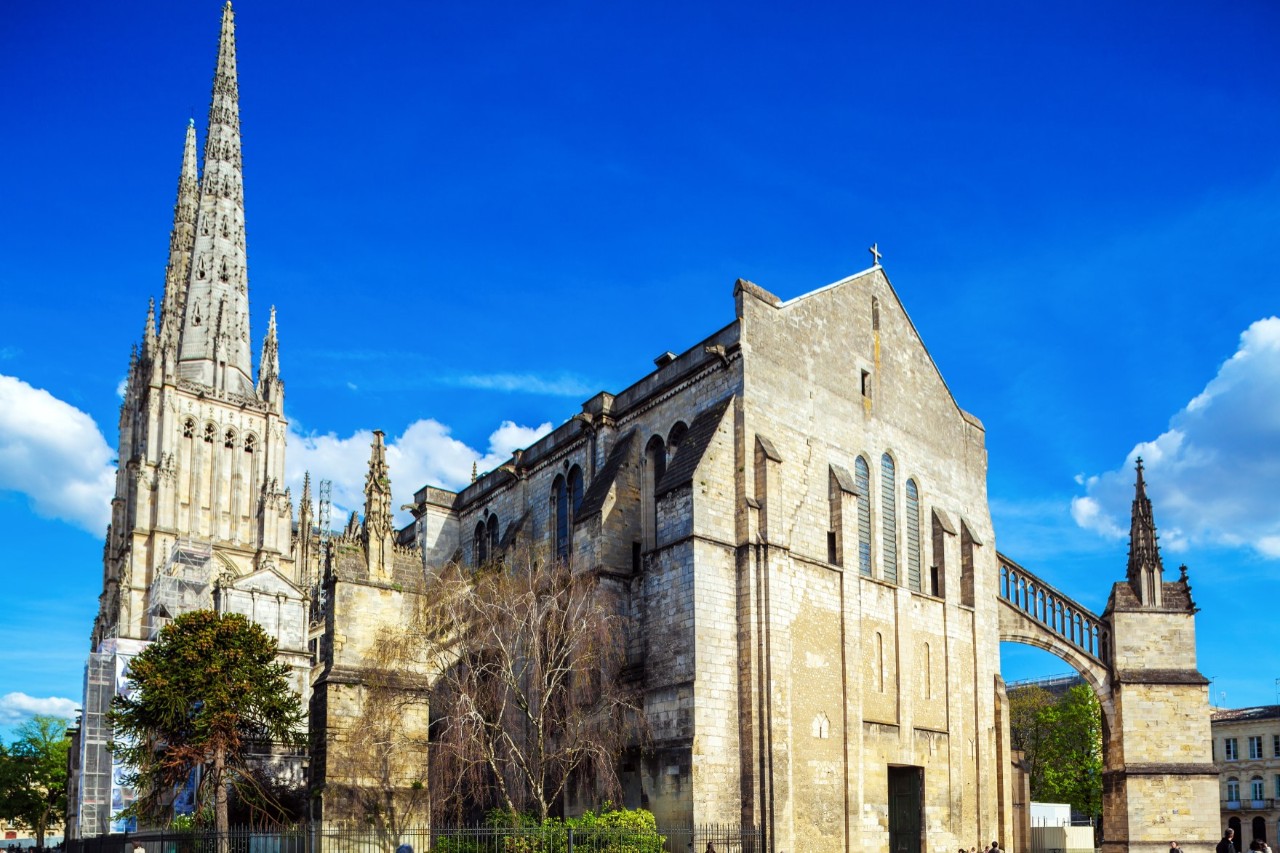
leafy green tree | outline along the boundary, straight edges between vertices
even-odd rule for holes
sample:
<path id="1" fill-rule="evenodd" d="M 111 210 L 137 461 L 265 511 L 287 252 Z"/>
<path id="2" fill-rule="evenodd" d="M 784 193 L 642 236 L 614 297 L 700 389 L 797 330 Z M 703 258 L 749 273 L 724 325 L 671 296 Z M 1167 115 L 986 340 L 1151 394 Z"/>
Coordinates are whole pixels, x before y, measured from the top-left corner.
<path id="1" fill-rule="evenodd" d="M 69 741 L 66 734 L 67 721 L 57 716 L 38 715 L 17 729 L 17 739 L 7 747 L 0 746 L 0 818 L 14 821 L 30 829 L 35 836 L 37 846 L 43 847 L 46 831 L 64 821 L 67 804 L 67 778 Z"/>
<path id="2" fill-rule="evenodd" d="M 1024 752 L 1024 761 L 1030 778 L 1031 796 L 1035 801 L 1068 803 L 1078 813 L 1094 817 L 1101 815 L 1102 775 L 1101 709 L 1092 689 L 1086 685 L 1077 685 L 1058 698 L 1037 686 L 1013 690 L 1009 696 L 1011 746 Z"/>
<path id="3" fill-rule="evenodd" d="M 1041 713 L 1046 736 L 1042 750 L 1046 754 L 1042 774 L 1042 794 L 1036 798 L 1045 801 L 1069 803 L 1079 813 L 1095 817 L 1101 814 L 1102 776 L 1101 709 L 1092 689 L 1086 685 L 1078 685 L 1069 690 L 1059 701 Z"/>
<path id="4" fill-rule="evenodd" d="M 129 676 L 136 689 L 131 697 L 115 697 L 109 719 L 114 730 L 112 749 L 134 770 L 133 781 L 140 794 L 133 808 L 139 816 L 160 820 L 167 819 L 174 793 L 199 771 L 196 793 L 197 816 L 212 816 L 215 829 L 222 834 L 228 830 L 228 788 L 234 788 L 240 800 L 259 804 L 267 816 L 281 810 L 245 759 L 249 746 L 267 743 L 294 747 L 304 742 L 301 701 L 288 682 L 288 666 L 276 660 L 277 644 L 257 624 L 239 615 L 200 610 L 180 615 L 162 630 L 159 638 L 131 660 Z"/>

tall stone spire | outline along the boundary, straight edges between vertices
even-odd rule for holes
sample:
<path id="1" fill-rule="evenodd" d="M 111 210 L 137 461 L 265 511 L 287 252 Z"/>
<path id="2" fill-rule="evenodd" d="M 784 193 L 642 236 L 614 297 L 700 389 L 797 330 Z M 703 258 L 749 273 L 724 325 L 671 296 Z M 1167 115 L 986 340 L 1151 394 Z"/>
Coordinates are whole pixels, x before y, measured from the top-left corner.
<path id="1" fill-rule="evenodd" d="M 199 198 L 199 187 L 196 154 L 196 132 L 193 118 L 189 120 L 185 135 L 184 148 L 175 204 L 160 321 L 160 344 L 162 348 L 177 347 L 183 321 L 186 287 L 189 280 Z"/>
<path id="2" fill-rule="evenodd" d="M 1135 497 L 1132 504 L 1130 543 L 1127 577 L 1129 583 L 1144 606 L 1159 607 L 1163 605 L 1163 569 L 1151 502 L 1147 495 L 1142 461 L 1140 457 L 1136 461 Z"/>
<path id="3" fill-rule="evenodd" d="M 384 433 L 380 430 L 375 430 L 365 488 L 366 503 L 362 536 L 365 547 L 370 577 L 374 579 L 389 580 L 393 574 L 394 546 L 394 531 L 391 507 L 391 488 L 384 441 Z"/>
<path id="4" fill-rule="evenodd" d="M 243 201 L 243 189 L 234 26 L 234 15 L 229 0 L 223 9 L 222 26 L 205 145 L 205 154 L 189 276 L 183 309 L 184 319 L 179 352 L 179 377 L 226 392 L 250 396 L 254 394 L 249 336 L 249 313 Z"/>

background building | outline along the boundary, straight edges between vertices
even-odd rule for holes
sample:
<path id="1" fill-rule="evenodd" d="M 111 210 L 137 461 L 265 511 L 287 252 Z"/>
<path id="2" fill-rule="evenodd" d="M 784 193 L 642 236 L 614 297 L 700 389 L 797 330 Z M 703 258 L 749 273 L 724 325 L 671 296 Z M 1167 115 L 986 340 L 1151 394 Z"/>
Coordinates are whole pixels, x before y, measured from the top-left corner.
<path id="1" fill-rule="evenodd" d="M 1280 704 L 1252 708 L 1215 710 L 1211 717 L 1214 759 L 1220 768 L 1222 826 L 1234 828 L 1237 847 L 1246 849 L 1253 838 L 1264 840 L 1274 848 L 1280 838 Z"/>

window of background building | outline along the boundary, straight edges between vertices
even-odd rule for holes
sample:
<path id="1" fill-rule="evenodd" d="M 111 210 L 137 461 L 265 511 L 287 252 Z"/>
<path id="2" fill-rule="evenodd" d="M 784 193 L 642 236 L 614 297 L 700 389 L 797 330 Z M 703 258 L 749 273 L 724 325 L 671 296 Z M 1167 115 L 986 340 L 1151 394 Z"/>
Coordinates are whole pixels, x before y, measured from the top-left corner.
<path id="1" fill-rule="evenodd" d="M 1232 761 L 1238 760 L 1238 744 L 1236 738 L 1226 738 L 1224 741 L 1224 756 L 1225 760 Z"/>
<path id="2" fill-rule="evenodd" d="M 1227 779 L 1227 801 L 1239 801 L 1239 782 L 1235 777 Z"/>
<path id="3" fill-rule="evenodd" d="M 1248 740 L 1249 754 L 1249 759 L 1262 759 L 1262 736 L 1249 736 Z"/>
<path id="4" fill-rule="evenodd" d="M 1262 800 L 1265 795 L 1263 777 L 1257 776 L 1251 779 L 1251 798 L 1254 800 Z"/>
<path id="5" fill-rule="evenodd" d="M 1280 734 L 1275 734 L 1277 735 L 1273 735 L 1273 757 L 1280 757 Z"/>

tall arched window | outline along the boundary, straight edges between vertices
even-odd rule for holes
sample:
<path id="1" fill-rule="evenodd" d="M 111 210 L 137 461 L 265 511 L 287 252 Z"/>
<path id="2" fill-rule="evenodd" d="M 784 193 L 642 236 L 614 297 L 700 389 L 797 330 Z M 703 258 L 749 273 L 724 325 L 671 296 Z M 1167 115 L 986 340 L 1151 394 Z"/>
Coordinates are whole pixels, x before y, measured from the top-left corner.
<path id="1" fill-rule="evenodd" d="M 666 448 L 664 439 L 660 436 L 653 436 L 646 445 L 644 478 L 645 486 L 643 499 L 647 504 L 644 520 L 645 544 L 649 549 L 657 546 L 657 489 L 665 472 L 666 462 Z"/>
<path id="2" fill-rule="evenodd" d="M 499 523 L 496 514 L 489 516 L 486 526 L 486 536 L 488 543 L 487 552 L 491 559 L 498 559 L 500 535 L 499 537 Z"/>
<path id="3" fill-rule="evenodd" d="M 871 527 L 870 506 L 869 471 L 868 462 L 861 456 L 855 458 L 855 486 L 858 492 L 857 503 L 858 557 L 859 572 L 865 576 L 870 576 L 872 571 Z"/>
<path id="4" fill-rule="evenodd" d="M 906 512 L 906 546 L 908 585 L 912 590 L 922 591 L 922 583 L 920 525 L 920 510 L 918 489 L 914 479 L 908 479 L 905 484 Z"/>
<path id="5" fill-rule="evenodd" d="M 875 669 L 876 689 L 878 693 L 883 693 L 885 689 L 885 662 L 883 636 L 880 631 L 875 631 L 875 659 L 874 663 Z"/>
<path id="6" fill-rule="evenodd" d="M 569 497 L 565 478 L 558 475 L 553 482 L 552 491 L 552 499 L 553 531 L 555 546 L 554 554 L 560 558 L 566 558 L 568 554 L 569 520 Z"/>
<path id="7" fill-rule="evenodd" d="M 1240 801 L 1240 792 L 1239 779 L 1232 777 L 1227 780 L 1226 786 L 1227 792 L 1226 799 L 1230 801 Z"/>
<path id="8" fill-rule="evenodd" d="M 484 566 L 488 561 L 488 539 L 486 526 L 484 522 L 480 521 L 476 526 L 473 543 L 473 553 L 475 565 L 478 568 Z"/>
<path id="9" fill-rule="evenodd" d="M 576 520 L 584 492 L 584 482 L 581 468 L 576 465 L 570 470 L 568 479 L 570 514 L 570 523 Z"/>
<path id="10" fill-rule="evenodd" d="M 1252 800 L 1261 800 L 1265 797 L 1264 782 L 1262 776 L 1253 776 L 1250 782 L 1250 791 Z"/>
<path id="11" fill-rule="evenodd" d="M 883 577 L 887 582 L 898 583 L 898 558 L 896 502 L 896 479 L 894 462 L 888 453 L 884 453 L 881 460 L 882 530 Z"/>

